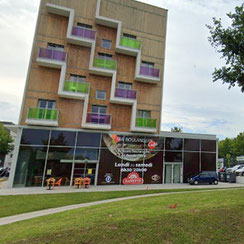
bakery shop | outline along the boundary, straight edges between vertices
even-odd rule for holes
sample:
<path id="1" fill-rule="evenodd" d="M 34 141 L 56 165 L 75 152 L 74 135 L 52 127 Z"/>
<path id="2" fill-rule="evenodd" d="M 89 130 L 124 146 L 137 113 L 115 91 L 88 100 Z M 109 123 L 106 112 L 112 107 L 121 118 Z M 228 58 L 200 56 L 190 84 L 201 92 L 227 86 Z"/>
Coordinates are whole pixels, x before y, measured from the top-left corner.
<path id="1" fill-rule="evenodd" d="M 92 185 L 165 184 L 178 184 L 187 182 L 187 178 L 195 174 L 200 171 L 216 171 L 216 163 L 217 141 L 215 136 L 211 135 L 183 133 L 162 132 L 158 135 L 142 134 L 114 133 L 105 133 L 103 132 L 48 129 L 22 128 L 21 130 L 20 143 L 13 181 L 13 187 L 45 186 L 48 178 L 62 179 L 61 186 L 73 186 L 75 179 L 80 177 L 84 178 L 89 177 Z"/>

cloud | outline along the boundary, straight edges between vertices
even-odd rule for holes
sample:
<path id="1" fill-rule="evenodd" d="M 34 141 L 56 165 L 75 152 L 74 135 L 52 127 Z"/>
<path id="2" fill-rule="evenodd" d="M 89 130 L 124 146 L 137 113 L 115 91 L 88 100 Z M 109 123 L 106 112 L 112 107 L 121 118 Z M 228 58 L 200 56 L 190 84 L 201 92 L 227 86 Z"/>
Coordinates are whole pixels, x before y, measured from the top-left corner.
<path id="1" fill-rule="evenodd" d="M 163 0 L 140 0 L 143 2 L 168 9 L 168 20 L 166 54 L 163 100 L 162 129 L 167 130 L 174 126 L 182 126 L 184 131 L 199 133 L 216 134 L 221 138 L 226 136 L 233 137 L 241 131 L 243 131 L 244 117 L 243 109 L 244 105 L 243 95 L 238 88 L 233 88 L 229 91 L 227 85 L 222 85 L 221 82 L 212 82 L 212 73 L 215 67 L 220 67 L 224 64 L 219 55 L 210 45 L 207 39 L 209 32 L 205 25 L 212 23 L 212 17 L 222 18 L 226 26 L 229 22 L 226 13 L 233 12 L 236 5 L 240 5 L 243 1 L 237 0 Z M 16 122 L 20 107 L 31 49 L 38 9 L 39 0 L 24 0 L 20 1 L 12 0 L 0 0 L 0 45 L 1 49 L 0 72 L 0 120 L 8 120 Z"/>

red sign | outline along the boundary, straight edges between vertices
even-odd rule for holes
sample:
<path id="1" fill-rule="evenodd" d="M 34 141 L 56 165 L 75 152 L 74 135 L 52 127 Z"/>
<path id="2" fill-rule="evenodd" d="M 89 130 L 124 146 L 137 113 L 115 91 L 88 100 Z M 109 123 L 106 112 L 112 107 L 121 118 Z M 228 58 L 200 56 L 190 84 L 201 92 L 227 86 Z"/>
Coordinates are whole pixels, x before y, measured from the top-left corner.
<path id="1" fill-rule="evenodd" d="M 154 141 L 152 140 L 148 143 L 148 147 L 151 149 L 155 149 L 155 148 L 157 145 L 158 144 Z"/>
<path id="2" fill-rule="evenodd" d="M 132 173 L 129 173 L 127 177 L 123 179 L 123 184 L 126 185 L 132 185 L 143 184 L 144 180 L 141 178 L 140 178 L 139 174 L 135 172 L 130 172 Z"/>

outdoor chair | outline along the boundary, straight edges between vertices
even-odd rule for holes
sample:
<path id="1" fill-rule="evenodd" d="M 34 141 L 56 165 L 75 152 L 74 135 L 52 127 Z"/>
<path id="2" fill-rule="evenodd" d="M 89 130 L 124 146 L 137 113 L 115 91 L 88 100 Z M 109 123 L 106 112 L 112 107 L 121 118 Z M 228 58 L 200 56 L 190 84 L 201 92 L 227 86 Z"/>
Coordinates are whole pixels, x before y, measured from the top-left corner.
<path id="1" fill-rule="evenodd" d="M 59 185 L 57 186 L 61 187 L 62 178 L 60 178 L 57 182 L 56 181 L 54 185 Z"/>
<path id="2" fill-rule="evenodd" d="M 75 178 L 74 183 L 74 187 L 78 186 L 77 187 L 77 188 L 81 188 L 81 186 L 83 182 L 83 178 L 81 177 L 77 178 Z"/>
<path id="3" fill-rule="evenodd" d="M 90 186 L 91 179 L 87 177 L 85 179 L 84 177 L 83 186 L 85 188 L 89 188 Z"/>

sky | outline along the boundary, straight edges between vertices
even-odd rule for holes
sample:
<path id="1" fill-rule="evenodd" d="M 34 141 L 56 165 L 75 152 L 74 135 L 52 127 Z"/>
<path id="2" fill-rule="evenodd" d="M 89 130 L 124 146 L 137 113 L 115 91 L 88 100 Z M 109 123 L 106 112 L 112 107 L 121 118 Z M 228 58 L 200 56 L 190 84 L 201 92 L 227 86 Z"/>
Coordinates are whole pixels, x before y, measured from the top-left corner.
<path id="1" fill-rule="evenodd" d="M 175 126 L 182 127 L 184 132 L 196 133 L 215 134 L 220 139 L 227 137 L 232 138 L 244 130 L 244 93 L 241 93 L 240 88 L 236 87 L 229 90 L 227 84 L 223 85 L 221 81 L 212 82 L 212 73 L 215 67 L 220 67 L 224 65 L 224 60 L 220 59 L 221 55 L 214 50 L 208 41 L 209 32 L 205 24 L 212 24 L 212 17 L 221 18 L 225 26 L 231 23 L 225 13 L 234 12 L 235 6 L 242 4 L 242 0 L 142 0 L 139 1 L 167 9 L 168 9 L 165 67 L 163 95 L 163 105 L 161 130 L 168 131 Z M 18 119 L 29 61 L 39 4 L 39 0 L 0 0 L 0 51 L 1 55 L 0 64 L 0 121 L 11 121 L 18 124 Z"/>

